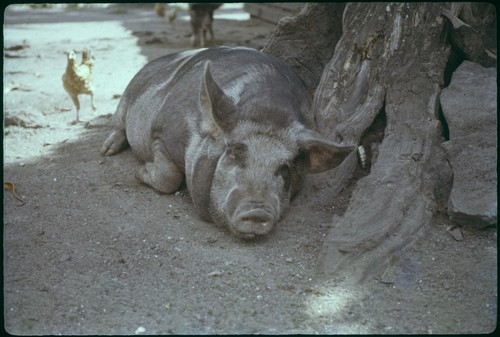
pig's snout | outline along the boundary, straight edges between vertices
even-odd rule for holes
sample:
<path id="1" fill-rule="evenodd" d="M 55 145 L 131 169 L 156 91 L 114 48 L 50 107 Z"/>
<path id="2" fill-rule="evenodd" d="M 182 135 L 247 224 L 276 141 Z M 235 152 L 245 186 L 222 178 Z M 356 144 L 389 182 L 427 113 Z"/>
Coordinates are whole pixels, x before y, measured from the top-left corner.
<path id="1" fill-rule="evenodd" d="M 262 235 L 266 234 L 272 230 L 274 224 L 278 219 L 276 212 L 271 207 L 267 206 L 264 203 L 250 202 L 238 207 L 233 217 L 232 226 L 234 231 L 242 238 L 252 238 L 258 235 Z"/>

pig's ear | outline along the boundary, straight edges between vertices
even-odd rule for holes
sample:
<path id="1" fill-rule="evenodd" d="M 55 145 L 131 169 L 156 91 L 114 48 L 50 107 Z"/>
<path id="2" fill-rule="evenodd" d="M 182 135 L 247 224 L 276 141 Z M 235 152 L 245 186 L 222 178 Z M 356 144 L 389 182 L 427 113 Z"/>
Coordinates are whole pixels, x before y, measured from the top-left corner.
<path id="1" fill-rule="evenodd" d="M 343 146 L 329 140 L 315 131 L 307 130 L 303 130 L 300 135 L 299 142 L 300 151 L 295 160 L 295 164 L 306 173 L 319 173 L 334 168 L 342 163 L 345 158 L 353 151 L 357 148 L 354 146 Z"/>
<path id="2" fill-rule="evenodd" d="M 217 138 L 221 133 L 231 131 L 235 125 L 235 115 L 237 108 L 233 102 L 222 90 L 215 81 L 210 70 L 211 66 L 210 61 L 205 64 L 201 88 L 200 101 L 203 117 L 203 119 L 201 127 L 204 134 L 208 134 L 215 138 Z"/>

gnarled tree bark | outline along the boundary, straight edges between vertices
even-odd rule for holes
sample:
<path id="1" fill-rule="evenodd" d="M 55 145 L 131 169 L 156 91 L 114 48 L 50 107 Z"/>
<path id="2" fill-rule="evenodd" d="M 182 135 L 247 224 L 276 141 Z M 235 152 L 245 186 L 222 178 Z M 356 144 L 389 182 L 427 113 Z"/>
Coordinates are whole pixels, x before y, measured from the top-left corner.
<path id="1" fill-rule="evenodd" d="M 311 94 L 313 94 L 319 81 L 324 68 L 331 58 L 333 54 L 335 46 L 341 35 L 342 31 L 341 19 L 345 4 L 341 3 L 319 3 L 317 4 L 306 4 L 296 16 L 281 19 L 277 28 L 271 36 L 263 51 L 279 57 L 285 60 L 301 77 L 305 83 Z"/>
<path id="2" fill-rule="evenodd" d="M 322 132 L 339 141 L 354 143 L 359 143 L 364 132 L 380 110 L 384 109 L 387 123 L 384 138 L 378 150 L 377 158 L 372 160 L 371 174 L 359 180 L 353 192 L 350 205 L 344 215 L 336 220 L 324 246 L 323 272 L 334 273 L 341 269 L 351 269 L 349 275 L 356 279 L 362 279 L 369 274 L 377 274 L 397 256 L 397 252 L 416 239 L 425 231 L 437 209 L 441 187 L 447 188 L 451 180 L 451 171 L 447 163 L 445 153 L 441 147 L 442 129 L 439 117 L 439 98 L 450 48 L 439 39 L 443 28 L 442 4 L 431 3 L 393 4 L 349 4 L 344 14 L 343 36 L 337 45 L 335 56 L 321 81 L 316 94 L 313 112 Z M 324 86 L 336 88 L 332 92 Z"/>
<path id="3" fill-rule="evenodd" d="M 319 131 L 337 141 L 346 144 L 360 144 L 378 116 L 384 115 L 386 124 L 381 144 L 371 148 L 371 166 L 367 175 L 357 181 L 345 214 L 334 217 L 334 226 L 324 243 L 321 270 L 328 275 L 342 274 L 354 280 L 361 280 L 370 275 L 377 277 L 397 256 L 398 252 L 424 234 L 439 206 L 446 203 L 451 184 L 452 174 L 441 144 L 444 140 L 439 111 L 439 100 L 451 47 L 442 34 L 447 22 L 442 12 L 450 9 L 451 3 L 348 3 L 343 12 L 342 33 L 330 62 L 325 67 L 315 93 L 312 113 Z M 312 181 L 310 189 L 305 194 L 320 190 L 324 200 L 333 198 L 348 182 L 359 162 L 353 154 L 339 168 Z M 305 58 L 289 48 L 287 59 Z M 265 49 L 273 53 L 273 48 L 272 41 Z M 282 50 L 278 56 L 286 54 Z"/>

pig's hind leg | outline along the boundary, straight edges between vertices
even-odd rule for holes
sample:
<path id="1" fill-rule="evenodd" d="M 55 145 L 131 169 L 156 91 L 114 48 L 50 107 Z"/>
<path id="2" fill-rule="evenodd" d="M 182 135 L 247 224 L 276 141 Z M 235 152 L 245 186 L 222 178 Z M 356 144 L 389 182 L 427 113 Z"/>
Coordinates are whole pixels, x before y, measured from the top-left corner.
<path id="1" fill-rule="evenodd" d="M 127 141 L 125 130 L 114 130 L 108 137 L 105 141 L 100 151 L 101 155 L 110 156 L 120 152 L 120 150 L 126 146 L 128 142 Z"/>
<path id="2" fill-rule="evenodd" d="M 176 192 L 179 188 L 184 178 L 183 172 L 167 157 L 165 149 L 162 143 L 159 139 L 153 140 L 153 160 L 140 167 L 136 175 L 136 178 L 143 183 L 150 186 L 159 192 L 169 194 Z"/>
<path id="3" fill-rule="evenodd" d="M 101 150 L 101 154 L 107 156 L 111 156 L 119 152 L 128 144 L 127 140 L 127 136 L 124 130 L 114 130 L 109 136 L 102 145 Z"/>
<path id="4" fill-rule="evenodd" d="M 119 103 L 116 111 L 113 117 L 113 122 L 114 129 L 113 131 L 104 142 L 101 148 L 100 152 L 102 155 L 109 156 L 113 155 L 119 152 L 128 145 L 127 137 L 125 130 L 125 118 L 126 120 L 128 101 L 129 101 L 127 93 L 124 93 Z M 92 105 L 94 109 L 93 95 L 92 96 Z"/>

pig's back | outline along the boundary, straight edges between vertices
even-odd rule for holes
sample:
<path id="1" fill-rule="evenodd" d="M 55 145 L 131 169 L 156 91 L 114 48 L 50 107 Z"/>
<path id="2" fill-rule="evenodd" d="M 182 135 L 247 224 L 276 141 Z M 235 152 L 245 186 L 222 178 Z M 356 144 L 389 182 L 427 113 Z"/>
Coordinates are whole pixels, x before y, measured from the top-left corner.
<path id="1" fill-rule="evenodd" d="M 198 124 L 202 116 L 199 96 L 206 62 L 211 62 L 211 70 L 214 80 L 238 107 L 239 117 L 263 122 L 270 118 L 280 123 L 303 119 L 302 115 L 310 109 L 310 99 L 300 78 L 282 61 L 270 55 L 248 48 L 218 47 L 214 48 L 188 51 L 165 56 L 148 63 L 134 78 L 127 88 L 130 109 L 127 113 L 127 137 L 134 153 L 144 161 L 151 160 L 151 140 L 158 135 L 162 137 L 170 157 L 179 167 L 184 168 L 184 152 L 189 140 L 189 120 Z"/>

